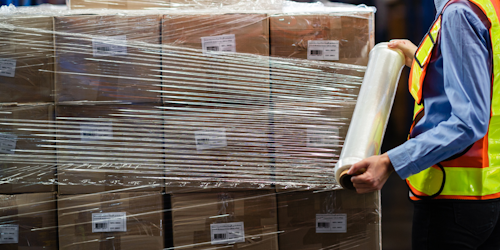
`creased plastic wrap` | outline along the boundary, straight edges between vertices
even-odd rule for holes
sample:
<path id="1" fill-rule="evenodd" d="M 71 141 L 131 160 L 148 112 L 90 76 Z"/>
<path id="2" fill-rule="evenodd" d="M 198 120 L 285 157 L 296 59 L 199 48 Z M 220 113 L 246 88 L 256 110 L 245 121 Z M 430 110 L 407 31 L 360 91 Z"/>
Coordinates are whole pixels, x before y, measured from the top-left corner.
<path id="1" fill-rule="evenodd" d="M 0 249 L 99 249 L 103 250 L 160 249 L 380 249 L 380 212 L 379 193 L 360 195 L 344 190 L 336 183 L 334 167 L 339 157 L 355 105 L 373 43 L 373 9 L 365 7 L 320 8 L 319 4 L 303 5 L 271 1 L 250 3 L 192 2 L 158 10 L 159 2 L 121 1 L 124 7 L 110 1 L 99 7 L 113 10 L 4 7 L 0 12 L 0 195 L 0 236 Z M 104 2 L 82 2 L 81 8 Z M 131 10 L 136 3 L 141 10 Z M 146 10 L 150 4 L 157 10 Z"/>

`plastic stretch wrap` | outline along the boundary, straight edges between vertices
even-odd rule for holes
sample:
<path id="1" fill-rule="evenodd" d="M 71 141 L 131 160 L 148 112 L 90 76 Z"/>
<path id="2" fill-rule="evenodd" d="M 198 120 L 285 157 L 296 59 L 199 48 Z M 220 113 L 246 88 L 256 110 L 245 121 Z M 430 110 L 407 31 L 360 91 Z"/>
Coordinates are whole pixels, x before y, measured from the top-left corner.
<path id="1" fill-rule="evenodd" d="M 368 53 L 373 46 L 373 9 L 364 7 L 335 8 L 267 2 L 212 9 L 206 9 L 220 3 L 208 2 L 197 7 L 168 10 L 65 10 L 54 8 L 1 8 L 0 14 L 0 166 L 0 210 L 0 248 L 17 249 L 179 249 L 380 249 L 380 226 L 379 193 L 360 195 L 339 189 L 333 169 L 341 151 L 366 68 Z M 132 6 L 132 1 L 120 1 Z"/>
<path id="2" fill-rule="evenodd" d="M 396 92 L 397 86 L 401 72 L 404 66 L 404 54 L 400 51 L 387 48 L 387 43 L 378 43 L 370 53 L 370 59 L 368 66 L 359 95 L 359 100 L 367 100 L 364 102 L 358 102 L 352 116 L 352 122 L 349 128 L 341 154 L 335 167 L 336 179 L 343 187 L 354 189 L 347 172 L 352 165 L 370 156 L 379 154 L 383 138 Z"/>

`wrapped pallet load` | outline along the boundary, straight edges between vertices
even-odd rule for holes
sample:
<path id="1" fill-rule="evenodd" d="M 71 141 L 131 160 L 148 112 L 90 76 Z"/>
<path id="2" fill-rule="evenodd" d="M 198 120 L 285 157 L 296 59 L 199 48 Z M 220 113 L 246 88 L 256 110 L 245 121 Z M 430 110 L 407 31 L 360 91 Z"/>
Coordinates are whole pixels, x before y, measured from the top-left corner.
<path id="1" fill-rule="evenodd" d="M 131 249 L 280 249 L 380 249 L 380 206 L 379 193 L 360 195 L 342 189 L 335 179 L 334 167 L 338 160 L 357 100 L 373 39 L 374 9 L 367 7 L 326 7 L 320 4 L 296 4 L 280 1 L 237 1 L 143 0 L 111 1 L 70 0 L 71 10 L 44 8 L 1 8 L 0 14 L 0 176 L 0 228 L 0 249 L 126 250 Z"/>

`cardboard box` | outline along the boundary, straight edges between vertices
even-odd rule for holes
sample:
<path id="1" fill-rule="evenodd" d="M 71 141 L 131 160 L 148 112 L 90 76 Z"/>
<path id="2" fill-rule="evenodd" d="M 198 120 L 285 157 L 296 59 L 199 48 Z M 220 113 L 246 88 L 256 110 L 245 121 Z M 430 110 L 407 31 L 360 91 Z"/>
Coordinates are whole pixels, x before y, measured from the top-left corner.
<path id="1" fill-rule="evenodd" d="M 336 185 L 335 176 L 333 169 L 339 157 L 355 106 L 355 102 L 346 102 L 333 105 L 311 103 L 307 104 L 301 103 L 287 103 L 275 105 L 272 128 L 274 139 L 276 189 L 280 191 L 284 189 L 318 189 L 331 188 Z"/>
<path id="2" fill-rule="evenodd" d="M 163 250 L 163 198 L 160 192 L 135 192 L 133 193 L 113 193 L 78 195 L 64 195 L 58 197 L 59 241 L 59 249 L 72 250 L 94 249 L 99 250 L 131 250 L 135 249 L 154 250 Z"/>
<path id="3" fill-rule="evenodd" d="M 270 16 L 271 56 L 307 59 L 314 60 L 322 60 L 366 66 L 368 62 L 368 54 L 374 45 L 374 13 L 370 11 L 363 12 L 343 12 L 324 14 L 304 15 L 306 14 L 281 14 Z"/>
<path id="4" fill-rule="evenodd" d="M 336 191 L 313 192 L 309 191 L 281 193 L 277 194 L 279 222 L 279 233 L 280 250 L 307 250 L 330 249 L 377 250 L 381 249 L 380 199 L 379 192 L 360 195 L 352 191 L 344 190 Z"/>
<path id="5" fill-rule="evenodd" d="M 54 145 L 55 134 L 53 130 L 53 112 L 54 108 L 52 104 L 28 104 L 24 105 L 8 105 L 0 106 L 0 194 L 49 192 L 55 191 L 55 170 L 56 158 Z"/>
<path id="6" fill-rule="evenodd" d="M 272 76 L 272 102 L 277 103 L 287 102 L 322 103 L 330 105 L 340 102 L 356 100 L 368 60 L 368 55 L 374 43 L 373 28 L 373 12 L 367 12 L 357 13 L 345 12 L 310 15 L 296 15 L 288 14 L 274 15 L 270 17 L 271 57 L 275 58 L 271 64 Z"/>
<path id="7" fill-rule="evenodd" d="M 207 191 L 214 188 L 255 189 L 272 189 L 273 177 L 272 156 L 269 152 L 270 136 L 268 115 L 269 111 L 265 109 L 218 107 L 176 106 L 165 106 L 165 139 L 166 191 L 171 192 L 199 192 L 203 190 Z"/>
<path id="8" fill-rule="evenodd" d="M 3 235 L 0 239 L 0 245 L 2 249 L 7 250 L 46 249 L 49 250 L 58 250 L 57 239 L 57 219 L 55 193 L 35 193 L 33 194 L 0 195 L 0 231 Z"/>
<path id="9" fill-rule="evenodd" d="M 0 84 L 3 88 L 0 92 L 0 103 L 13 102 L 48 102 L 53 101 L 54 69 L 54 52 L 53 37 L 52 33 L 53 29 L 53 21 L 52 17 L 24 16 L 9 16 L 0 18 L 2 25 L 0 28 Z"/>
<path id="10" fill-rule="evenodd" d="M 56 110 L 56 117 L 59 127 L 57 134 L 57 148 L 59 187 L 59 194 L 69 194 L 90 193 L 121 189 L 126 189 L 130 191 L 162 191 L 164 169 L 163 138 L 163 120 L 162 111 L 153 105 L 106 105 L 100 104 L 88 105 L 57 105 Z"/>
<path id="11" fill-rule="evenodd" d="M 172 194 L 172 212 L 174 247 L 182 249 L 212 249 L 216 248 L 233 249 L 244 249 L 255 250 L 260 249 L 273 250 L 278 249 L 277 232 L 276 198 L 274 193 L 262 191 L 250 191 L 246 192 Z"/>
<path id="12" fill-rule="evenodd" d="M 67 6 L 71 9 L 114 9 L 129 10 L 152 9 L 161 9 L 170 7 L 170 0 L 114 0 L 110 1 L 88 0 L 67 0 L 66 2 Z"/>
<path id="13" fill-rule="evenodd" d="M 167 15 L 163 16 L 162 35 L 162 45 L 163 85 L 162 92 L 163 100 L 169 103 L 194 104 L 215 102 L 222 103 L 257 105 L 266 106 L 269 101 L 269 27 L 267 15 L 263 14 L 195 14 L 191 15 Z"/>
<path id="14" fill-rule="evenodd" d="M 106 16 L 91 15 L 65 16 L 55 17 L 56 77 L 56 102 L 78 101 L 157 102 L 161 101 L 158 92 L 161 81 L 160 72 L 160 16 L 154 15 L 137 16 L 123 15 Z"/>

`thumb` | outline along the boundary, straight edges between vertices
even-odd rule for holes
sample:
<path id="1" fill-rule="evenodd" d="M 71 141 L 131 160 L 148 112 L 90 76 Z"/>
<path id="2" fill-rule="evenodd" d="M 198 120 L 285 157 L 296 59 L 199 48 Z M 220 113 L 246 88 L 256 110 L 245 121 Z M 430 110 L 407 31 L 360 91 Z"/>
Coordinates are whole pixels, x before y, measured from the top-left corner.
<path id="1" fill-rule="evenodd" d="M 356 163 L 352 165 L 347 174 L 352 175 L 356 175 L 361 174 L 366 171 L 366 170 L 368 166 L 368 162 L 365 160 L 361 160 L 361 161 Z"/>

